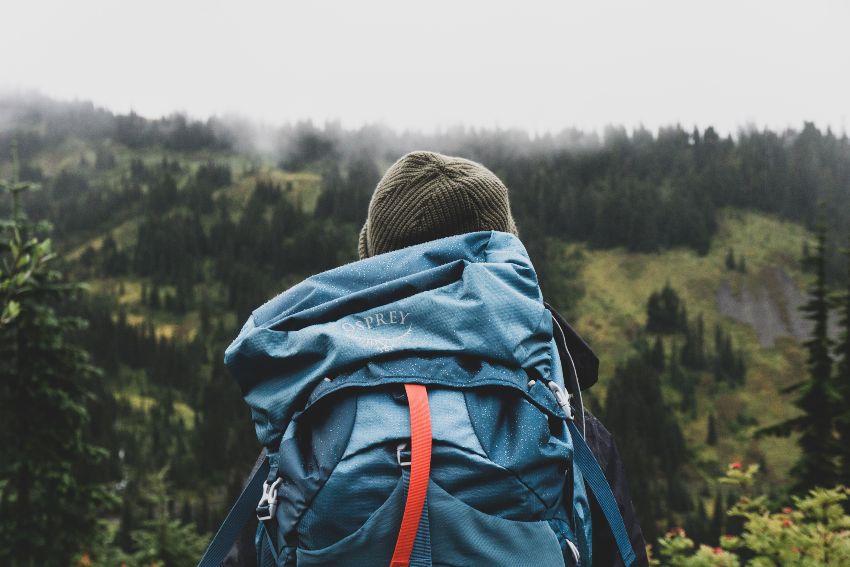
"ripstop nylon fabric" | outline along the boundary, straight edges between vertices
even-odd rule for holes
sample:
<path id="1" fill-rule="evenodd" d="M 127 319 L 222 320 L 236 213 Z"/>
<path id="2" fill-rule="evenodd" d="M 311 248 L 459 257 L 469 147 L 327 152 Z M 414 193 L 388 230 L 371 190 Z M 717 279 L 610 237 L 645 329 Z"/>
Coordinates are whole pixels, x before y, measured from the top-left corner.
<path id="1" fill-rule="evenodd" d="M 544 306 L 533 267 L 520 240 L 509 233 L 479 232 L 455 236 L 361 260 L 309 278 L 256 309 L 235 340 L 225 352 L 225 361 L 240 386 L 251 411 L 259 441 L 265 446 L 276 447 L 294 415 L 316 400 L 348 384 L 375 384 L 375 380 L 424 383 L 429 382 L 461 387 L 491 382 L 526 390 L 527 379 L 515 373 L 515 368 L 548 380 L 552 369 L 552 320 Z M 535 397 L 534 402 L 557 416 L 564 415 L 548 394 Z M 492 371 L 464 369 L 464 360 L 482 360 Z"/>

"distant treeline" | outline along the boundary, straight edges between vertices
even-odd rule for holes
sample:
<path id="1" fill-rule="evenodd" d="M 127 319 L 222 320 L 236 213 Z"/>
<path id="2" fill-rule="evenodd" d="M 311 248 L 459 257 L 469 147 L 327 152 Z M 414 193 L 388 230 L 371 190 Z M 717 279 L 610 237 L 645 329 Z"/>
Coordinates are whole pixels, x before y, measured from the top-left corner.
<path id="1" fill-rule="evenodd" d="M 225 149 L 231 147 L 232 140 L 223 127 L 218 128 L 214 119 L 204 122 L 188 119 L 185 115 L 177 114 L 155 120 L 146 119 L 134 113 L 118 115 L 87 102 L 59 103 L 43 97 L 31 96 L 26 99 L 12 98 L 0 98 L 0 147 L 8 148 L 12 140 L 17 140 L 21 157 L 24 161 L 41 151 L 54 148 L 71 136 L 91 141 L 113 140 L 134 149 L 159 147 L 175 151 L 188 151 L 214 148 Z M 8 155 L 2 155 L 3 160 L 8 159 Z"/>
<path id="2" fill-rule="evenodd" d="M 830 242 L 845 242 L 850 216 L 850 139 L 805 123 L 801 131 L 742 130 L 736 137 L 722 137 L 712 128 L 689 131 L 675 125 L 653 133 L 641 127 L 629 134 L 625 128 L 608 128 L 601 136 L 572 130 L 532 138 L 524 132 L 458 129 L 432 135 L 397 133 L 375 125 L 347 131 L 332 123 L 319 129 L 310 122 L 264 131 L 264 144 L 257 143 L 257 127 L 212 119 L 201 123 L 178 115 L 151 121 L 134 114 L 116 115 L 85 103 L 59 103 L 38 99 L 31 101 L 0 101 L 0 117 L 7 123 L 0 134 L 0 148 L 18 138 L 27 175 L 40 175 L 28 158 L 73 136 L 100 142 L 108 139 L 134 149 L 157 148 L 174 151 L 227 150 L 239 153 L 262 153 L 287 170 L 311 169 L 325 174 L 326 195 L 318 212 L 324 217 L 347 222 L 361 222 L 376 173 L 407 151 L 424 148 L 460 155 L 482 162 L 501 176 L 509 187 L 520 228 L 528 241 L 548 235 L 587 243 L 595 247 L 623 246 L 633 251 L 648 251 L 683 245 L 704 253 L 715 230 L 716 209 L 723 207 L 753 208 L 812 226 L 822 220 L 832 231 Z M 842 274 L 843 261 L 835 246 L 828 254 L 831 275 Z M 350 176 L 360 181 L 343 184 L 339 180 Z M 98 161 L 108 166 L 108 156 L 98 156 Z"/>
<path id="3" fill-rule="evenodd" d="M 372 151 L 374 160 L 385 165 L 407 150 L 422 147 L 460 154 L 483 163 L 495 171 L 510 188 L 513 207 L 525 240 L 549 235 L 604 248 L 622 246 L 633 251 L 650 251 L 682 245 L 704 253 L 716 229 L 716 213 L 719 208 L 730 207 L 765 211 L 812 227 L 823 221 L 834 234 L 833 242 L 845 242 L 850 218 L 850 140 L 806 123 L 801 131 L 742 131 L 737 138 L 719 136 L 714 129 L 687 131 L 678 126 L 662 129 L 655 134 L 641 128 L 630 134 L 624 128 L 608 128 L 602 138 L 577 133 L 532 139 L 512 132 L 464 131 L 455 134 L 411 139 L 397 137 L 382 151 L 373 149 L 377 144 L 367 144 L 362 153 Z M 352 133 L 316 129 L 302 124 L 279 162 L 282 167 L 298 168 L 335 161 L 356 149 L 359 138 Z M 843 261 L 836 247 L 829 251 L 831 274 L 840 275 Z M 364 185 L 365 195 L 373 188 Z"/>

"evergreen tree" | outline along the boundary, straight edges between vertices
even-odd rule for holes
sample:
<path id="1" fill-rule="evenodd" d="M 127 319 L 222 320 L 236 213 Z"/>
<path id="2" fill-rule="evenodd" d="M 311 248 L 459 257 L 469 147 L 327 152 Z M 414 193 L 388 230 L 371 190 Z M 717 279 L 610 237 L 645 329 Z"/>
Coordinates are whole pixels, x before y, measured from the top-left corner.
<path id="1" fill-rule="evenodd" d="M 685 342 L 680 353 L 680 357 L 682 365 L 693 370 L 700 370 L 706 367 L 706 361 L 704 341 L 704 323 L 702 313 L 697 318 L 693 326 L 687 324 L 685 330 Z"/>
<path id="2" fill-rule="evenodd" d="M 6 565 L 69 565 L 72 557 L 92 543 L 98 516 L 109 499 L 104 487 L 94 482 L 93 466 L 104 457 L 104 451 L 90 443 L 86 431 L 97 371 L 90 363 L 88 353 L 78 345 L 75 333 L 84 327 L 84 321 L 61 314 L 61 310 L 78 295 L 79 287 L 66 281 L 50 264 L 57 258 L 51 248 L 51 241 L 40 236 L 47 228 L 35 226 L 26 219 L 21 206 L 22 194 L 34 187 L 17 179 L 17 159 L 13 147 L 13 179 L 0 182 L 0 192 L 12 194 L 12 218 L 2 223 L 3 238 L 0 242 L 0 445 L 3 449 L 0 471 L 0 562 Z"/>
<path id="3" fill-rule="evenodd" d="M 616 437 L 631 484 L 641 488 L 633 493 L 635 506 L 645 532 L 651 540 L 659 532 L 655 522 L 660 519 L 668 520 L 676 513 L 686 512 L 692 503 L 683 488 L 681 470 L 689 458 L 684 439 L 673 411 L 663 400 L 658 373 L 645 359 L 645 355 L 637 355 L 627 360 L 625 365 L 618 367 L 608 390 L 604 412 L 606 424 Z"/>
<path id="4" fill-rule="evenodd" d="M 706 443 L 711 446 L 715 446 L 717 443 L 717 438 L 716 421 L 715 416 L 712 412 L 708 417 Z"/>
<path id="5" fill-rule="evenodd" d="M 694 416 L 696 409 L 696 377 L 693 371 L 687 370 L 682 367 L 679 361 L 680 356 L 674 344 L 667 368 L 667 374 L 669 383 L 681 394 L 680 411 Z"/>
<path id="6" fill-rule="evenodd" d="M 844 252 L 847 259 L 847 278 L 845 290 L 841 295 L 839 309 L 841 334 L 835 348 L 836 356 L 838 360 L 836 378 L 836 389 L 840 397 L 840 410 L 836 425 L 838 430 L 840 443 L 841 473 L 840 478 L 845 482 L 850 482 L 850 241 Z"/>
<path id="7" fill-rule="evenodd" d="M 180 515 L 181 523 L 185 524 L 189 524 L 193 523 L 192 510 L 191 505 L 188 499 L 184 499 L 183 502 Z"/>
<path id="8" fill-rule="evenodd" d="M 735 359 L 734 372 L 733 378 L 737 384 L 741 385 L 745 382 L 746 378 L 747 366 L 745 356 L 743 349 L 738 349 L 737 355 Z"/>
<path id="9" fill-rule="evenodd" d="M 149 293 L 148 306 L 153 309 L 159 309 L 161 304 L 160 292 L 158 287 L 155 284 L 150 288 Z"/>
<path id="10" fill-rule="evenodd" d="M 685 330 L 687 317 L 684 305 L 676 291 L 672 288 L 668 282 L 662 290 L 651 294 L 647 302 L 647 319 L 646 330 L 655 333 L 672 333 Z"/>
<path id="11" fill-rule="evenodd" d="M 649 361 L 654 368 L 660 372 L 663 372 L 665 368 L 665 353 L 663 341 L 661 336 L 656 336 L 652 349 L 649 354 Z"/>
<path id="12" fill-rule="evenodd" d="M 150 519 L 143 523 L 142 527 L 132 532 L 134 558 L 139 565 L 148 565 L 163 564 L 167 566 L 194 565 L 205 551 L 207 538 L 196 533 L 194 527 L 174 519 L 169 510 L 169 503 L 167 477 L 167 470 L 163 469 L 144 478 L 140 496 L 149 507 L 152 513 Z"/>
<path id="13" fill-rule="evenodd" d="M 800 416 L 763 430 L 768 433 L 785 434 L 795 431 L 801 433 L 798 441 L 803 454 L 792 470 L 795 476 L 797 490 L 805 490 L 818 486 L 830 486 L 837 481 L 837 456 L 839 449 L 835 437 L 835 418 L 837 411 L 837 395 L 834 390 L 832 376 L 831 341 L 828 334 L 829 302 L 829 289 L 826 282 L 826 229 L 821 225 L 817 232 L 817 243 L 810 261 L 816 278 L 809 288 L 809 301 L 800 308 L 813 325 L 811 338 L 804 344 L 808 352 L 807 363 L 809 378 L 789 389 L 799 392 L 794 404 L 804 413 Z"/>
<path id="14" fill-rule="evenodd" d="M 227 371 L 221 357 L 217 357 L 213 364 L 209 378 L 201 394 L 202 400 L 194 431 L 194 453 L 197 457 L 197 464 L 201 469 L 209 471 L 209 478 L 220 483 L 227 482 L 230 471 L 222 469 L 219 465 L 223 460 L 233 460 L 239 462 L 250 462 L 259 450 L 252 428 L 249 411 L 241 397 L 238 387 Z"/>
<path id="15" fill-rule="evenodd" d="M 200 516 L 196 523 L 198 533 L 205 533 L 210 531 L 211 523 L 209 501 L 207 491 L 204 491 L 201 497 L 201 509 Z"/>
<path id="16" fill-rule="evenodd" d="M 685 529 L 687 536 L 697 542 L 703 542 L 707 541 L 709 526 L 709 519 L 705 509 L 705 504 L 700 496 L 697 500 L 697 504 L 694 512 L 690 515 L 685 523 Z"/>
<path id="17" fill-rule="evenodd" d="M 734 386 L 743 384 L 746 373 L 746 367 L 745 356 L 742 349 L 735 350 L 732 341 L 731 335 L 724 332 L 722 327 L 718 323 L 715 327 L 714 341 L 713 372 L 716 383 L 724 383 L 730 386 Z"/>
<path id="18" fill-rule="evenodd" d="M 729 248 L 726 255 L 725 260 L 725 266 L 728 271 L 734 271 L 736 268 L 736 262 L 734 252 L 732 248 Z"/>
<path id="19" fill-rule="evenodd" d="M 808 241 L 804 241 L 802 247 L 802 254 L 801 267 L 804 272 L 809 272 L 811 263 L 810 256 L 810 249 Z"/>
<path id="20" fill-rule="evenodd" d="M 715 496 L 712 513 L 709 525 L 708 534 L 708 543 L 716 546 L 719 542 L 720 536 L 724 534 L 724 530 L 726 523 L 726 517 L 727 513 L 725 500 L 722 492 L 718 490 Z"/>

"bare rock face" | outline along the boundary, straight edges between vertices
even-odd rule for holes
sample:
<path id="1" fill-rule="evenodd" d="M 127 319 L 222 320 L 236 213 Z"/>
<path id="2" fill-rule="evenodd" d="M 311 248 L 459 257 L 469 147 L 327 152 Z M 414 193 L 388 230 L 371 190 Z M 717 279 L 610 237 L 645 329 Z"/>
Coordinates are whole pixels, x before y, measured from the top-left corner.
<path id="1" fill-rule="evenodd" d="M 789 336 L 801 341 L 808 337 L 812 324 L 804 318 L 798 309 L 806 302 L 806 296 L 788 274 L 780 268 L 770 267 L 764 269 L 753 278 L 749 278 L 736 295 L 729 281 L 722 282 L 716 293 L 718 310 L 721 314 L 754 326 L 762 347 L 768 348 L 774 345 L 775 339 L 781 336 Z"/>

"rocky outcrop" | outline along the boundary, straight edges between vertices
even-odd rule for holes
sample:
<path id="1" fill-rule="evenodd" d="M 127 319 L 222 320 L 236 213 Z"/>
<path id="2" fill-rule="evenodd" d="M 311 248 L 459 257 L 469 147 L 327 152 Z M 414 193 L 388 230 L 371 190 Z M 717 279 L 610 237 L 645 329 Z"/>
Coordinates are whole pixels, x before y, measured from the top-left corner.
<path id="1" fill-rule="evenodd" d="M 718 311 L 724 315 L 753 326 L 763 347 L 772 347 L 777 337 L 789 336 L 801 341 L 808 337 L 812 324 L 804 318 L 798 309 L 806 302 L 806 296 L 793 279 L 782 268 L 770 267 L 764 269 L 754 276 L 748 277 L 737 293 L 728 280 L 721 283 L 716 295 Z"/>

